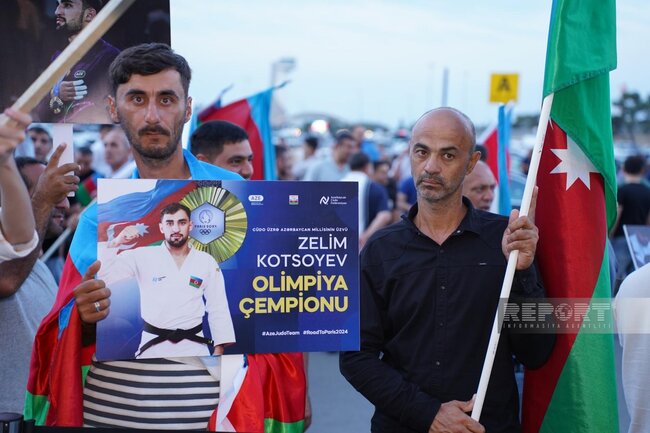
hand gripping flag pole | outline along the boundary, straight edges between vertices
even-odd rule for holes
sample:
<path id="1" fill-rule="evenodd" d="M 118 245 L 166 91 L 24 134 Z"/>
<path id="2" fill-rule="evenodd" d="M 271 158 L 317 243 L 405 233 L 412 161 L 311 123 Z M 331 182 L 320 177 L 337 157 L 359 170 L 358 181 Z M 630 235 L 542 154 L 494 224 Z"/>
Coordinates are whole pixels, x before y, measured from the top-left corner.
<path id="1" fill-rule="evenodd" d="M 106 5 L 97 15 L 29 87 L 12 106 L 13 109 L 25 112 L 30 112 L 56 83 L 58 79 L 74 66 L 90 49 L 113 25 L 135 0 L 111 0 Z M 0 125 L 7 125 L 10 120 L 6 115 L 0 115 Z"/>
<path id="2" fill-rule="evenodd" d="M 528 215 L 537 178 L 537 174 L 539 166 L 553 99 L 553 92 L 544 98 L 538 125 L 535 144 L 532 153 L 529 171 L 525 186 L 519 215 L 524 216 Z M 500 332 L 503 321 L 497 310 L 495 316 L 487 351 L 471 416 L 474 420 L 479 421 L 486 395 L 490 377 L 499 342 Z M 509 254 L 506 271 L 500 294 L 500 299 L 508 300 L 510 294 L 519 253 L 519 250 L 514 250 Z"/>

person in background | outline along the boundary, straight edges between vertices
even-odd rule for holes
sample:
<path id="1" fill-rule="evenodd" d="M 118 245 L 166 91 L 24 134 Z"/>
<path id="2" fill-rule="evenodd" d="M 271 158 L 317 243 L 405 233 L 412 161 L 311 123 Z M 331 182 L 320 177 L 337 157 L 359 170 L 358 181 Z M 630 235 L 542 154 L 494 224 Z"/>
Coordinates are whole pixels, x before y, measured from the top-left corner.
<path id="1" fill-rule="evenodd" d="M 398 220 L 399 216 L 397 209 L 397 186 L 393 178 L 389 176 L 390 166 L 390 161 L 382 159 L 373 163 L 373 171 L 372 180 L 381 185 L 385 188 L 388 195 L 388 205 L 393 215 L 391 220 L 394 222 Z"/>
<path id="2" fill-rule="evenodd" d="M 28 129 L 28 134 L 33 144 L 34 148 L 34 157 L 40 161 L 47 162 L 48 157 L 53 147 L 53 141 L 52 137 L 48 131 L 44 128 L 40 126 L 33 126 Z"/>
<path id="3" fill-rule="evenodd" d="M 628 247 L 623 227 L 625 225 L 650 225 L 650 188 L 642 183 L 645 165 L 645 158 L 641 155 L 635 155 L 627 158 L 624 163 L 623 168 L 624 184 L 619 187 L 617 197 L 618 205 L 616 222 L 610 233 L 618 264 L 618 272 L 617 279 L 620 284 L 627 274 L 633 270 L 633 263 Z"/>
<path id="4" fill-rule="evenodd" d="M 365 153 L 373 163 L 380 159 L 380 153 L 376 146 L 374 142 L 366 138 L 366 133 L 367 129 L 362 125 L 358 124 L 351 127 L 351 133 L 354 138 L 356 142 L 357 148 L 357 152 L 361 151 Z"/>
<path id="5" fill-rule="evenodd" d="M 78 166 L 78 170 L 74 173 L 82 180 L 96 173 L 93 168 L 93 154 L 92 150 L 88 147 L 80 147 L 75 150 L 75 161 Z"/>
<path id="6" fill-rule="evenodd" d="M 492 203 L 495 197 L 495 190 L 497 185 L 496 180 L 489 166 L 484 162 L 479 160 L 472 171 L 466 176 L 463 185 L 462 194 L 469 198 L 475 208 L 486 211 L 490 211 Z"/>
<path id="7" fill-rule="evenodd" d="M 391 223 L 392 215 L 388 203 L 388 195 L 385 188 L 372 180 L 373 166 L 368 156 L 364 152 L 360 152 L 353 155 L 350 159 L 350 172 L 340 180 L 343 181 L 352 181 L 358 183 L 359 231 L 359 247 L 361 250 L 369 238 L 378 230 Z"/>
<path id="8" fill-rule="evenodd" d="M 304 176 L 311 165 L 315 163 L 316 159 L 316 152 L 318 147 L 319 141 L 317 137 L 313 136 L 309 136 L 304 139 L 302 148 L 303 150 L 303 159 L 295 164 L 294 163 L 293 170 L 293 175 L 296 180 L 303 180 Z"/>
<path id="9" fill-rule="evenodd" d="M 650 262 L 627 276 L 622 283 L 614 301 L 614 317 L 622 350 L 622 384 L 625 401 L 630 418 L 630 425 L 627 433 L 646 433 L 650 424 L 650 377 L 647 365 L 650 354 L 650 324 L 648 313 L 648 301 L 650 297 Z"/>
<path id="10" fill-rule="evenodd" d="M 331 156 L 324 160 L 314 163 L 307 171 L 303 180 L 310 181 L 337 181 L 344 177 L 349 171 L 349 158 L 355 153 L 357 145 L 355 139 L 349 131 L 345 130 L 340 130 L 335 135 L 335 143 L 333 147 Z"/>
<path id="11" fill-rule="evenodd" d="M 123 178 L 129 178 L 136 167 L 132 154 L 131 147 L 125 133 L 121 128 L 116 126 L 109 131 L 105 136 L 104 141 L 104 157 L 106 162 L 110 168 L 110 172 L 106 173 L 106 177 L 118 179 Z"/>
<path id="12" fill-rule="evenodd" d="M 245 179 L 250 179 L 254 173 L 253 160 L 253 154 L 248 135 L 244 129 L 233 123 L 221 120 L 215 120 L 201 124 L 192 134 L 190 138 L 190 151 L 200 160 L 239 174 Z"/>
<path id="13" fill-rule="evenodd" d="M 76 190 L 78 177 L 66 174 L 76 169 L 76 164 L 69 163 L 58 167 L 59 159 L 64 147 L 59 147 L 53 154 L 47 166 L 42 162 L 30 157 L 20 157 L 15 161 L 32 201 L 34 218 L 40 241 L 35 249 L 24 257 L 11 259 L 0 264 L 0 333 L 0 346 L 3 350 L 0 360 L 0 411 L 22 413 L 25 396 L 25 388 L 28 376 L 31 345 L 40 322 L 51 308 L 55 298 L 57 284 L 45 263 L 38 258 L 42 253 L 42 240 L 50 230 L 57 208 L 65 208 L 67 204 L 67 194 Z"/>
<path id="14" fill-rule="evenodd" d="M 400 182 L 398 186 L 397 195 L 397 209 L 400 214 L 407 213 L 413 204 L 415 204 L 417 199 L 417 193 L 414 180 L 411 175 Z"/>
<path id="15" fill-rule="evenodd" d="M 289 152 L 289 148 L 285 145 L 275 145 L 276 165 L 276 170 L 277 180 L 294 180 L 292 173 L 292 161 L 291 156 Z"/>
<path id="16" fill-rule="evenodd" d="M 104 154 L 104 142 L 106 135 L 116 126 L 112 124 L 103 124 L 99 126 L 98 133 L 99 137 L 89 146 L 91 151 L 93 152 L 93 169 L 97 172 L 103 175 L 110 172 L 110 166 L 106 162 Z"/>

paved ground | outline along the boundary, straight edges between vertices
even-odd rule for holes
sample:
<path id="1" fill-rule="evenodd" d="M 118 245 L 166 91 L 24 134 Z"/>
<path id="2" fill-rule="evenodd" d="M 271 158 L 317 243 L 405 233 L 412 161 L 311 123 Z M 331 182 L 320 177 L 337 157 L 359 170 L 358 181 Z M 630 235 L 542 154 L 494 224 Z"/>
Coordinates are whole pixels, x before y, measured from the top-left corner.
<path id="1" fill-rule="evenodd" d="M 370 431 L 370 421 L 373 411 L 373 406 L 351 387 L 339 372 L 338 363 L 338 353 L 311 353 L 309 372 L 313 413 L 313 424 L 307 433 L 366 433 Z M 626 409 L 620 383 L 620 363 L 621 349 L 616 337 L 615 343 L 617 370 L 618 400 L 620 432 L 626 433 L 629 425 L 629 416 Z M 522 375 L 518 375 L 518 384 L 521 388 Z"/>
<path id="2" fill-rule="evenodd" d="M 310 393 L 313 411 L 313 423 L 307 433 L 366 433 L 370 431 L 370 421 L 373 411 L 373 406 L 351 387 L 339 372 L 338 361 L 338 353 L 311 353 L 309 363 Z"/>

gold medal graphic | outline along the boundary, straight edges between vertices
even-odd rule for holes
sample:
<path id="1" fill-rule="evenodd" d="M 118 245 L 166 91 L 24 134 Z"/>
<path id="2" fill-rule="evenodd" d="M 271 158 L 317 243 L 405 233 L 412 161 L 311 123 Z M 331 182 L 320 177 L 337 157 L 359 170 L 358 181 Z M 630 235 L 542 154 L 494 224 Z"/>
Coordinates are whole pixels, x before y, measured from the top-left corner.
<path id="1" fill-rule="evenodd" d="M 220 263 L 232 257 L 242 245 L 246 235 L 247 227 L 247 217 L 244 207 L 239 199 L 229 191 L 219 186 L 199 186 L 198 188 L 190 192 L 180 202 L 189 207 L 191 211 L 192 230 L 190 232 L 190 241 L 193 247 L 210 254 Z"/>

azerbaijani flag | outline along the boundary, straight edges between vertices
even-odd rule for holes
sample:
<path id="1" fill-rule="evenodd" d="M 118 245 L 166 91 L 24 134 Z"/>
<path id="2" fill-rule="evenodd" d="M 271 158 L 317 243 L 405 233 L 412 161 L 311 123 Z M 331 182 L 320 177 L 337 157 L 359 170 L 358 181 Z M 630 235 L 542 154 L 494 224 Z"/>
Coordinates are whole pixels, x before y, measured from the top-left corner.
<path id="1" fill-rule="evenodd" d="M 179 202 L 190 192 L 196 188 L 196 183 L 190 181 L 184 182 L 176 180 L 157 180 L 155 188 L 148 191 L 129 193 L 116 198 L 98 208 L 98 220 L 103 222 L 98 223 L 98 241 L 102 242 L 109 241 L 117 237 L 124 228 L 133 224 L 140 230 L 140 236 L 131 244 L 120 247 L 120 249 L 129 249 L 158 244 L 162 241 L 162 236 L 157 226 L 160 220 L 160 210 L 170 203 Z"/>
<path id="2" fill-rule="evenodd" d="M 478 141 L 483 144 L 486 149 L 487 154 L 486 163 L 491 170 L 497 182 L 497 188 L 495 192 L 495 201 L 492 206 L 491 210 L 497 211 L 502 215 L 509 215 L 511 210 L 511 201 L 509 178 L 510 156 L 509 152 L 510 132 L 511 126 L 512 106 L 500 105 L 498 111 L 498 120 L 497 124 L 487 128 Z"/>
<path id="3" fill-rule="evenodd" d="M 549 35 L 544 87 L 544 96 L 554 94 L 550 122 L 548 126 L 537 178 L 539 189 L 536 220 L 540 237 L 537 256 L 548 296 L 563 298 L 609 298 L 611 293 L 606 242 L 608 230 L 616 218 L 616 186 L 610 111 L 609 72 L 616 67 L 615 0 L 554 0 Z M 522 425 L 525 433 L 588 432 L 618 432 L 618 420 L 614 360 L 613 334 L 589 333 L 582 329 L 576 334 L 558 334 L 554 350 L 549 360 L 542 368 L 525 372 Z"/>
<path id="4" fill-rule="evenodd" d="M 189 123 L 188 127 L 188 131 L 187 142 L 185 148 L 190 149 L 191 147 L 191 137 L 193 133 L 198 127 L 200 124 L 198 118 L 198 111 L 192 109 L 192 114 Z M 224 88 L 219 94 L 216 100 L 212 103 L 211 108 L 218 109 L 222 107 L 222 103 L 223 97 L 235 84 L 231 84 Z"/>
<path id="5" fill-rule="evenodd" d="M 272 87 L 264 91 L 221 107 L 221 95 L 217 102 L 206 108 L 197 115 L 198 124 L 213 120 L 223 120 L 231 122 L 246 130 L 254 157 L 253 162 L 254 173 L 251 180 L 277 180 L 275 164 L 275 151 L 272 141 L 270 119 L 270 113 L 272 94 L 276 87 Z"/>

